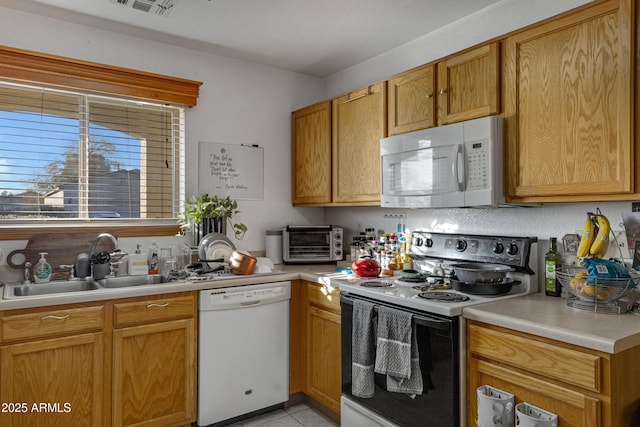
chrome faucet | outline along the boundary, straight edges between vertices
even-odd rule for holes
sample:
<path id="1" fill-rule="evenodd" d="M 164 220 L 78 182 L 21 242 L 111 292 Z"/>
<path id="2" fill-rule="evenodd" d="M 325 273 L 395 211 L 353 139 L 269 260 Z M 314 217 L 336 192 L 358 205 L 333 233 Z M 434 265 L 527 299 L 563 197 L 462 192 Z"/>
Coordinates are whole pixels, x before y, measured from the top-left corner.
<path id="1" fill-rule="evenodd" d="M 32 266 L 31 262 L 28 262 L 28 261 L 24 263 L 24 279 L 23 283 L 24 285 L 28 285 L 32 282 L 30 280 L 31 270 L 30 270 Z"/>
<path id="2" fill-rule="evenodd" d="M 90 254 L 91 272 L 94 279 L 99 280 L 103 278 L 111 273 L 111 266 L 107 264 L 105 268 L 102 264 L 94 264 L 95 260 L 97 243 L 103 238 L 107 238 L 110 239 L 114 246 L 114 250 L 109 254 L 109 258 L 115 262 L 121 260 L 127 253 L 118 249 L 118 241 L 116 237 L 108 233 L 101 233 L 95 238 Z M 96 268 L 100 265 L 99 269 Z"/>
<path id="3" fill-rule="evenodd" d="M 109 238 L 112 242 L 114 246 L 114 251 L 117 250 L 118 246 L 118 242 L 116 237 L 108 233 L 101 233 L 95 239 L 90 253 L 90 257 L 93 259 L 97 245 L 100 239 L 104 238 L 105 237 Z"/>

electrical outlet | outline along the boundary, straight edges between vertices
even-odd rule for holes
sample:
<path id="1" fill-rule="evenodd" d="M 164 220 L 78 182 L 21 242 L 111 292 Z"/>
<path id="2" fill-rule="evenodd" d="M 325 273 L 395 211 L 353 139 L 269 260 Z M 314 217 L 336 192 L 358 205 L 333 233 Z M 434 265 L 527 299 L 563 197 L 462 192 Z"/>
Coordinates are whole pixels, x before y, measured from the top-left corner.
<path id="1" fill-rule="evenodd" d="M 623 231 L 618 231 L 614 230 L 610 239 L 609 247 L 606 254 L 605 253 L 605 258 L 620 258 L 622 252 L 622 258 L 627 258 L 630 256 L 628 248 L 626 233 Z"/>
<path id="2" fill-rule="evenodd" d="M 386 212 L 382 215 L 384 219 L 392 219 L 394 220 L 404 219 L 408 218 L 406 212 Z"/>

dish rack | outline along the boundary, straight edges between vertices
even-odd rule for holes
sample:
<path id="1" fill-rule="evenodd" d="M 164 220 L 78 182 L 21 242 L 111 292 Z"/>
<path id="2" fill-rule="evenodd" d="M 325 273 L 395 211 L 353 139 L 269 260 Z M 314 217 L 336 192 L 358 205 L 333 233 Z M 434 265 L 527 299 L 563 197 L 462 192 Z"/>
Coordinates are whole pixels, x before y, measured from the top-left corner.
<path id="1" fill-rule="evenodd" d="M 580 267 L 569 267 L 560 269 L 556 272 L 556 276 L 563 288 L 573 296 L 566 301 L 568 306 L 579 310 L 603 313 L 619 314 L 627 311 L 627 309 L 618 304 L 618 300 L 630 291 L 636 288 L 640 282 L 640 275 L 634 271 L 629 271 L 630 278 L 599 278 L 588 276 L 587 269 Z"/>

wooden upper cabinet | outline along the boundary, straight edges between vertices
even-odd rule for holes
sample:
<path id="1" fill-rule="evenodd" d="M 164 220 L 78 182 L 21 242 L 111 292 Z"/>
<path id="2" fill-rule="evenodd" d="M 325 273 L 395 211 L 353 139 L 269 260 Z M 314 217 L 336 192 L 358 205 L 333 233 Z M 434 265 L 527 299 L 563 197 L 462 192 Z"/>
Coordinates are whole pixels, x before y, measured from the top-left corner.
<path id="1" fill-rule="evenodd" d="M 388 135 L 394 135 L 432 127 L 436 125 L 435 69 L 435 65 L 426 65 L 394 76 L 388 82 Z"/>
<path id="2" fill-rule="evenodd" d="M 506 197 L 508 201 L 575 201 L 630 197 L 634 190 L 632 121 L 634 93 L 631 56 L 634 33 L 633 0 L 610 0 L 531 28 L 506 39 L 503 46 L 503 103 L 506 131 L 505 157 L 506 179 Z"/>
<path id="3" fill-rule="evenodd" d="M 325 205 L 331 202 L 331 102 L 327 101 L 292 112 L 292 205 Z"/>
<path id="4" fill-rule="evenodd" d="M 380 139 L 386 136 L 387 97 L 386 92 L 386 82 L 381 82 L 333 100 L 332 105 L 332 126 L 333 132 L 332 147 L 333 169 L 332 174 L 333 200 L 334 204 L 380 206 Z"/>
<path id="5" fill-rule="evenodd" d="M 453 56 L 438 63 L 437 77 L 438 125 L 442 125 L 491 115 L 499 112 L 500 106 L 499 101 L 500 75 L 499 50 L 497 41 Z"/>

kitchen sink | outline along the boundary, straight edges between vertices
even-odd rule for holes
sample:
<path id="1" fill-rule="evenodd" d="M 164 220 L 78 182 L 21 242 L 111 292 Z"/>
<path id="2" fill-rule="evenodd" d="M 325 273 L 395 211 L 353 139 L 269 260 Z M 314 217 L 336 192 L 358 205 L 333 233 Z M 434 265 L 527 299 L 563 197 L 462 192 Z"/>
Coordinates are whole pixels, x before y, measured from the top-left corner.
<path id="1" fill-rule="evenodd" d="M 102 288 L 117 288 L 164 283 L 169 283 L 165 277 L 160 275 L 142 275 L 140 276 L 130 276 L 112 277 L 99 280 L 98 283 Z"/>
<path id="2" fill-rule="evenodd" d="M 33 296 L 39 296 L 52 294 L 67 293 L 90 291 L 100 289 L 100 286 L 94 282 L 92 282 L 81 280 L 72 280 L 70 281 L 55 281 L 47 283 L 33 284 L 26 285 L 22 284 L 6 284 L 4 287 L 3 298 L 6 299 L 19 298 Z"/>

